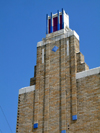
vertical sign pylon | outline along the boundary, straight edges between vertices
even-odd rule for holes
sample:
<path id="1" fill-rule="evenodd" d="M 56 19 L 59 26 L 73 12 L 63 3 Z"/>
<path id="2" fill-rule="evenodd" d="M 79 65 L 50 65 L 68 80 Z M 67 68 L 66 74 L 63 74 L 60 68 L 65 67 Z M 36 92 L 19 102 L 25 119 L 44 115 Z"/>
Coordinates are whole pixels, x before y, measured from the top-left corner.
<path id="1" fill-rule="evenodd" d="M 53 31 L 53 22 L 52 11 L 51 14 L 51 22 L 50 33 L 54 32 Z"/>
<path id="2" fill-rule="evenodd" d="M 64 29 L 64 11 L 62 7 L 62 29 Z"/>
<path id="3" fill-rule="evenodd" d="M 46 14 L 46 34 L 48 34 L 48 14 Z"/>
<path id="4" fill-rule="evenodd" d="M 57 30 L 60 30 L 60 20 L 59 13 L 59 9 L 58 12 L 58 19 Z"/>

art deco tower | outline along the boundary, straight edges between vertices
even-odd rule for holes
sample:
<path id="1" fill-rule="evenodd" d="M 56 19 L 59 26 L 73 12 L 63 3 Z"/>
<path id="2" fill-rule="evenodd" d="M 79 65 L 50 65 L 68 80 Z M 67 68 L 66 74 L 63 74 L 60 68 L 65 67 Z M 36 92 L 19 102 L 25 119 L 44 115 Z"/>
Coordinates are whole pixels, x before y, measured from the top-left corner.
<path id="1" fill-rule="evenodd" d="M 84 62 L 84 57 L 80 51 L 79 46 L 79 35 L 74 31 L 69 28 L 69 17 L 62 8 L 62 11 L 55 14 L 51 14 L 51 16 L 46 15 L 46 37 L 41 41 L 37 43 L 37 61 L 34 72 L 34 77 L 30 81 L 30 86 L 23 88 L 19 90 L 18 107 L 16 133 L 85 133 L 95 131 L 100 131 L 100 96 L 99 98 L 100 92 L 100 68 L 96 68 L 91 70 L 90 71 L 88 65 Z M 92 94 L 95 92 L 95 95 Z"/>

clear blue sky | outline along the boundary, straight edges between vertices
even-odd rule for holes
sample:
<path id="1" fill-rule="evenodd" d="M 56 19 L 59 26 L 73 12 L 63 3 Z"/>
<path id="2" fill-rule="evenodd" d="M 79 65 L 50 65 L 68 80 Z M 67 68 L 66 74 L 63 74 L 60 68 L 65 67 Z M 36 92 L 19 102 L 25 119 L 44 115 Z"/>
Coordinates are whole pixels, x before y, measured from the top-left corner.
<path id="1" fill-rule="evenodd" d="M 36 65 L 36 50 L 37 42 L 42 40 L 45 36 L 46 28 L 46 13 L 50 14 L 51 12 L 55 13 L 63 8 L 69 16 L 70 28 L 78 33 L 80 37 L 80 51 L 84 54 L 86 63 L 89 65 L 90 69 L 100 66 L 100 0 L 0 0 L 0 104 L 5 114 L 13 132 L 15 133 L 16 128 L 17 114 L 18 96 L 18 92 L 21 87 L 29 86 L 30 82 L 30 78 L 34 76 L 34 65 Z M 11 133 L 7 123 L 1 110 L 0 111 L 0 133 Z"/>

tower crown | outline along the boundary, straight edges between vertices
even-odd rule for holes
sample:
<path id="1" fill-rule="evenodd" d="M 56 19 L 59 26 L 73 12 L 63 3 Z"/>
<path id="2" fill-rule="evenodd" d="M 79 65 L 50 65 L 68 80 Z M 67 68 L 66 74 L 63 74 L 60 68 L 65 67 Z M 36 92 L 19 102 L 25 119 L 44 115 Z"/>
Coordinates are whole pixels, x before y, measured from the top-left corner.
<path id="1" fill-rule="evenodd" d="M 56 31 L 63 29 L 69 28 L 69 18 L 68 14 L 65 13 L 65 10 L 62 9 L 62 12 L 59 12 L 59 9 L 56 14 L 52 14 L 52 13 L 51 11 L 51 16 L 48 16 L 48 13 L 46 16 L 46 34 L 49 34 Z"/>

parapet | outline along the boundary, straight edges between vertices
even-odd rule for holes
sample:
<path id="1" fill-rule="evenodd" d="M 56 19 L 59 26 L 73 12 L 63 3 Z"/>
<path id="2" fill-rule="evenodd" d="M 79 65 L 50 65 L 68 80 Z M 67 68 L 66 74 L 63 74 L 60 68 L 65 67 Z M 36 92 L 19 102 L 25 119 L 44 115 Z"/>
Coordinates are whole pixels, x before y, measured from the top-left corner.
<path id="1" fill-rule="evenodd" d="M 19 94 L 21 94 L 33 91 L 35 90 L 35 85 L 33 85 L 31 86 L 25 87 L 20 89 L 19 92 Z"/>
<path id="2" fill-rule="evenodd" d="M 85 77 L 93 75 L 98 74 L 100 73 L 100 67 L 96 67 L 98 68 L 95 68 L 88 70 L 77 73 L 76 74 L 76 79 L 84 78 Z"/>

